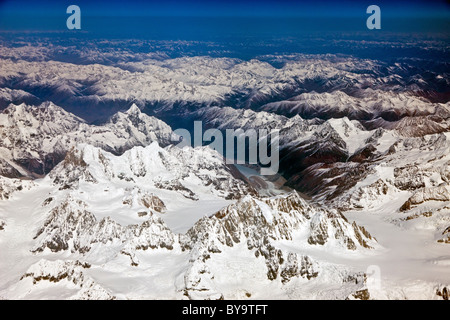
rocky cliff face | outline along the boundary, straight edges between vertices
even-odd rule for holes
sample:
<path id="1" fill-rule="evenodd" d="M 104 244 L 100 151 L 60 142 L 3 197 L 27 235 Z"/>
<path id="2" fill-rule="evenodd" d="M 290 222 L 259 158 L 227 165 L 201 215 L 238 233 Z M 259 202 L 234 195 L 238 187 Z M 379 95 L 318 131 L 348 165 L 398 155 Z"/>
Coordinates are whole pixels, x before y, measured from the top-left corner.
<path id="1" fill-rule="evenodd" d="M 362 227 L 350 223 L 340 213 L 326 210 L 309 204 L 295 192 L 285 197 L 278 197 L 265 200 L 259 200 L 248 196 L 221 210 L 213 216 L 203 218 L 192 227 L 186 234 L 181 236 L 180 241 L 182 249 L 191 251 L 191 258 L 194 262 L 185 279 L 186 285 L 186 295 L 193 297 L 199 297 L 199 287 L 204 289 L 200 296 L 205 297 L 220 297 L 217 291 L 209 287 L 205 290 L 206 283 L 211 282 L 214 276 L 208 265 L 208 260 L 213 259 L 233 247 L 243 243 L 254 256 L 265 261 L 268 280 L 280 279 L 282 283 L 287 283 L 292 278 L 301 277 L 309 280 L 320 276 L 321 271 L 320 264 L 306 255 L 281 249 L 276 245 L 280 241 L 294 241 L 301 246 L 327 245 L 336 249 L 340 248 L 344 250 L 359 250 L 370 249 L 376 245 L 376 240 Z M 304 235 L 301 241 L 296 237 L 302 230 Z"/>
<path id="2" fill-rule="evenodd" d="M 421 204 L 427 201 L 450 201 L 450 187 L 447 183 L 446 184 L 435 187 L 423 188 L 415 193 L 404 203 L 400 209 L 403 211 L 411 209 L 415 205 Z"/>
<path id="3" fill-rule="evenodd" d="M 31 189 L 31 188 L 36 185 L 32 182 L 34 181 L 27 180 L 11 179 L 4 177 L 0 176 L 0 200 L 8 200 L 12 195 L 14 193 L 18 191 L 27 190 Z"/>
<path id="4" fill-rule="evenodd" d="M 19 285 L 23 285 L 31 280 L 33 284 L 29 294 L 34 294 L 35 288 L 44 283 L 51 283 L 55 284 L 64 283 L 69 283 L 77 289 L 76 293 L 70 296 L 64 297 L 54 297 L 59 299 L 63 298 L 81 300 L 112 300 L 116 298 L 113 295 L 97 283 L 90 277 L 85 274 L 85 270 L 91 267 L 88 263 L 84 263 L 77 260 L 74 261 L 70 260 L 60 260 L 52 261 L 41 259 L 40 261 L 30 266 L 24 275 L 20 279 Z"/>
<path id="5" fill-rule="evenodd" d="M 94 214 L 88 210 L 87 205 L 80 200 L 75 199 L 69 195 L 66 199 L 59 204 L 53 207 L 43 225 L 37 232 L 35 236 L 37 244 L 32 252 L 42 252 L 47 248 L 54 252 L 68 250 L 72 252 L 86 253 L 89 252 L 94 244 L 113 245 L 118 245 L 123 248 L 123 254 L 132 255 L 134 250 L 146 250 L 149 248 L 163 248 L 172 249 L 175 239 L 173 233 L 167 228 L 162 220 L 154 215 L 150 211 L 146 216 L 146 221 L 139 225 L 133 225 L 123 226 L 118 223 L 109 217 L 98 220 Z"/>

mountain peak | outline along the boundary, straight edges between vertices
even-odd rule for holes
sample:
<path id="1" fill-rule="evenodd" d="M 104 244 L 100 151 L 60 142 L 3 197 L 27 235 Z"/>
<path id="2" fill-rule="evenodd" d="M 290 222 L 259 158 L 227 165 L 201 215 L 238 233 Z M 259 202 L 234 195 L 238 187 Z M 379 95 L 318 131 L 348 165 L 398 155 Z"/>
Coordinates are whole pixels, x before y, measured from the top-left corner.
<path id="1" fill-rule="evenodd" d="M 105 125 L 107 127 L 115 132 L 119 132 L 122 137 L 128 136 L 128 140 L 125 150 L 129 149 L 133 146 L 145 146 L 150 144 L 151 142 L 156 141 L 162 146 L 166 146 L 174 142 L 179 140 L 178 136 L 173 132 L 170 126 L 161 120 L 152 116 L 143 113 L 136 104 L 133 104 L 127 111 L 114 114 Z"/>
<path id="2" fill-rule="evenodd" d="M 141 111 L 139 107 L 134 103 L 133 103 L 130 108 L 126 111 L 124 113 L 128 115 L 137 115 L 141 114 Z"/>

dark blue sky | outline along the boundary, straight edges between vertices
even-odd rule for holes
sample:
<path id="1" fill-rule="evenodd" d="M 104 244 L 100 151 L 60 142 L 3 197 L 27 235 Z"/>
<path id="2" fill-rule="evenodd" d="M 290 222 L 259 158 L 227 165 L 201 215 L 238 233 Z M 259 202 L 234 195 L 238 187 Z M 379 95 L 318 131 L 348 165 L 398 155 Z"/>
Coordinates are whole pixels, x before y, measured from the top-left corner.
<path id="1" fill-rule="evenodd" d="M 66 21 L 69 16 L 65 11 L 70 4 L 77 4 L 81 9 L 82 32 L 93 36 L 104 37 L 168 39 L 203 40 L 214 38 L 240 37 L 255 38 L 279 38 L 315 33 L 331 32 L 338 33 L 366 31 L 367 7 L 372 4 L 380 5 L 382 17 L 382 33 L 395 32 L 450 33 L 450 5 L 444 0 L 363 0 L 356 1 L 314 0 L 305 1 L 299 0 L 167 0 L 160 1 L 150 0 L 103 0 L 99 1 L 85 0 L 49 0 L 45 1 L 27 0 L 0 0 L 0 31 L 38 31 L 67 32 Z"/>
<path id="2" fill-rule="evenodd" d="M 387 58 L 393 56 L 407 56 L 430 55 L 430 51 L 412 46 L 419 39 L 428 41 L 437 40 L 441 46 L 433 58 L 448 60 L 441 52 L 447 52 L 450 39 L 450 5 L 444 0 L 361 0 L 357 1 L 313 0 L 304 1 L 298 0 L 165 0 L 161 1 L 127 0 L 50 0 L 46 1 L 26 0 L 0 0 L 0 43 L 5 39 L 22 45 L 25 38 L 29 41 L 35 41 L 33 37 L 47 38 L 58 43 L 83 46 L 91 40 L 104 39 L 169 40 L 199 41 L 198 47 L 188 48 L 170 47 L 170 54 L 178 50 L 181 54 L 229 56 L 247 59 L 263 54 L 298 53 L 333 53 L 358 54 L 362 57 Z M 367 16 L 366 9 L 371 3 L 381 7 L 381 30 L 369 30 L 366 25 Z M 81 7 L 81 30 L 69 30 L 65 24 L 69 16 L 65 11 L 71 3 Z M 145 52 L 150 49 L 144 47 L 135 48 Z M 212 47 L 206 43 L 215 43 Z"/>
<path id="3" fill-rule="evenodd" d="M 384 16 L 429 16 L 444 15 L 449 16 L 450 6 L 446 0 L 380 0 L 342 1 L 320 0 L 311 1 L 273 0 L 191 0 L 187 1 L 177 0 L 150 1 L 138 0 L 107 0 L 96 1 L 88 0 L 50 0 L 46 1 L 26 0 L 0 0 L 0 16 L 29 14 L 40 15 L 44 14 L 53 15 L 64 13 L 68 5 L 73 4 L 79 5 L 83 15 L 102 16 L 132 16 L 136 15 L 145 16 L 282 16 L 354 16 L 365 14 L 365 9 L 368 5 L 375 4 L 380 6 Z"/>

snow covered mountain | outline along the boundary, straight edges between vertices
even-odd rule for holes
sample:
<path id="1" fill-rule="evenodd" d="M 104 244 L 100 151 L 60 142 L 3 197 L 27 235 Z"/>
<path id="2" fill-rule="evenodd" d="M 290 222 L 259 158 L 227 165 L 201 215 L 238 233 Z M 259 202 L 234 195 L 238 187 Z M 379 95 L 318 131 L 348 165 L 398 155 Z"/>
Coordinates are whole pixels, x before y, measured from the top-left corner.
<path id="1" fill-rule="evenodd" d="M 418 264 L 403 267 L 411 272 L 414 279 L 427 279 L 417 286 L 425 288 L 430 281 L 429 272 L 437 273 L 443 280 L 446 276 L 445 266 L 448 260 L 444 244 L 448 243 L 449 210 L 448 177 L 450 147 L 448 129 L 444 121 L 419 116 L 406 117 L 383 128 L 366 129 L 357 121 L 346 118 L 323 120 L 305 120 L 298 116 L 289 118 L 265 112 L 257 112 L 227 108 L 204 108 L 197 113 L 209 125 L 224 130 L 228 128 L 274 128 L 280 130 L 280 168 L 288 179 L 287 184 L 311 196 L 313 200 L 332 208 L 340 208 L 345 216 L 349 216 L 369 227 L 379 229 L 377 238 L 381 244 L 392 247 L 405 260 L 407 255 L 400 253 L 415 247 L 418 255 L 438 266 L 433 271 L 425 270 Z M 396 296 L 395 289 L 390 292 L 386 291 L 371 292 L 375 297 L 384 298 Z M 388 232 L 395 232 L 396 228 L 403 230 L 398 237 L 389 237 Z M 408 281 L 402 280 L 402 287 L 414 290 Z M 383 263 L 383 268 L 395 273 L 392 266 Z M 402 265 L 404 261 L 395 258 L 397 265 Z M 428 255 L 424 252 L 440 252 Z M 430 123 L 439 127 L 434 130 Z M 403 242 L 404 237 L 412 240 Z M 396 226 L 393 231 L 391 224 Z M 437 292 L 442 289 L 432 289 Z"/>
<path id="2" fill-rule="evenodd" d="M 373 130 L 367 130 L 357 121 L 346 118 L 323 120 L 316 119 L 306 120 L 298 116 L 290 118 L 266 112 L 257 112 L 249 110 L 238 110 L 231 108 L 224 108 L 212 107 L 201 109 L 196 113 L 204 122 L 205 126 L 218 128 L 222 130 L 243 128 L 243 130 L 254 129 L 277 129 L 279 133 L 280 171 L 287 179 L 317 163 L 324 163 L 329 164 L 339 162 L 343 162 L 362 151 L 369 144 L 365 141 L 377 132 Z"/>
<path id="3" fill-rule="evenodd" d="M 239 110 L 228 108 L 211 107 L 202 109 L 197 112 L 198 117 L 203 120 L 206 127 L 215 127 L 221 130 L 242 128 L 243 130 L 254 129 L 279 129 L 280 159 L 280 169 L 291 185 L 306 193 L 314 195 L 318 189 L 322 193 L 327 193 L 327 186 L 336 186 L 335 193 L 343 192 L 349 185 L 350 181 L 345 181 L 346 175 L 345 170 L 355 183 L 361 178 L 358 174 L 366 174 L 371 162 L 376 163 L 384 162 L 391 157 L 397 160 L 398 154 L 397 145 L 430 139 L 434 141 L 436 137 L 440 137 L 437 141 L 446 141 L 446 134 L 447 128 L 441 123 L 437 135 L 432 129 L 429 133 L 429 127 L 421 126 L 423 117 L 406 117 L 387 128 L 367 129 L 358 121 L 345 118 L 335 118 L 324 121 L 316 119 L 307 120 L 297 116 L 290 118 L 266 112 L 257 112 L 249 110 Z M 433 158 L 442 146 L 438 144 L 429 147 L 429 156 Z M 448 147 L 447 142 L 443 142 L 444 150 Z M 408 180 L 404 183 L 409 185 L 414 183 Z M 333 177 L 340 179 L 333 181 Z"/>
<path id="4" fill-rule="evenodd" d="M 247 283 L 250 291 L 257 292 L 258 280 L 263 275 L 266 283 L 278 288 L 280 296 L 293 278 L 297 281 L 323 281 L 334 274 L 336 283 L 343 284 L 341 297 L 346 297 L 364 286 L 363 272 L 324 261 L 316 261 L 311 257 L 282 247 L 295 241 L 307 247 L 322 247 L 326 250 L 366 252 L 379 247 L 374 238 L 362 227 L 350 222 L 338 212 L 326 210 L 308 203 L 295 192 L 289 195 L 265 199 L 260 199 L 252 188 L 241 179 L 237 179 L 218 153 L 206 147 L 180 149 L 173 146 L 162 148 L 155 142 L 146 147 L 135 147 L 118 156 L 84 143 L 72 148 L 61 162 L 43 179 L 37 180 L 28 188 L 15 191 L 10 202 L 2 202 L 2 232 L 5 248 L 2 252 L 2 267 L 21 256 L 28 262 L 12 268 L 2 276 L 1 296 L 7 298 L 30 298 L 48 290 L 49 298 L 56 292 L 67 298 L 122 298 L 134 292 L 121 293 L 96 277 L 92 272 L 113 272 L 120 279 L 119 269 L 125 268 L 137 279 L 162 256 L 168 259 L 163 268 L 147 278 L 154 282 L 164 273 L 181 275 L 167 282 L 164 295 L 169 297 L 210 298 L 232 297 L 241 294 L 227 288 L 224 278 L 214 277 L 218 267 L 211 264 L 233 255 L 236 248 L 246 244 L 246 249 L 241 254 L 261 272 Z M 21 202 L 23 198 L 33 199 L 14 210 L 15 201 Z M 156 292 L 139 291 L 143 297 L 155 297 Z M 15 236 L 19 228 L 24 230 L 20 239 Z M 194 214 L 185 212 L 190 206 L 198 212 Z M 22 214 L 9 214 L 18 209 Z M 23 250 L 15 251 L 16 246 L 21 246 Z M 10 283 L 11 277 L 18 280 Z M 242 198 L 233 204 L 235 198 Z"/>
<path id="5" fill-rule="evenodd" d="M 0 45 L 0 187 L 0 299 L 314 299 L 448 299 L 450 224 L 450 109 L 448 99 L 449 72 L 445 63 L 408 59 L 391 62 L 336 55 L 269 55 L 247 60 L 225 57 L 194 56 L 170 57 L 166 52 L 125 49 L 107 51 L 113 40 L 102 49 L 42 46 Z M 223 156 L 207 147 L 175 147 L 180 138 L 170 128 L 191 128 L 193 120 L 201 120 L 205 129 L 277 129 L 279 134 L 280 174 L 262 178 L 255 166 L 227 165 Z"/>
<path id="6" fill-rule="evenodd" d="M 409 93 L 390 91 L 374 90 L 370 88 L 351 91 L 351 95 L 339 90 L 328 92 L 319 93 L 313 92 L 303 93 L 284 101 L 279 101 L 267 104 L 261 107 L 262 110 L 290 116 L 298 114 L 304 117 L 311 118 L 315 117 L 324 118 L 334 118 L 347 117 L 352 119 L 365 120 L 371 120 L 379 117 L 389 121 L 393 121 L 398 120 L 406 116 L 424 116 L 432 114 L 441 114 L 448 118 L 450 111 L 450 105 L 441 103 L 431 103 L 425 98 Z"/>
<path id="7" fill-rule="evenodd" d="M 12 103 L 17 105 L 22 103 L 34 105 L 39 104 L 40 100 L 36 97 L 29 93 L 22 90 L 18 90 L 7 88 L 0 88 L 0 109 L 4 109 Z"/>
<path id="8" fill-rule="evenodd" d="M 199 199 L 196 191 L 210 192 L 226 199 L 233 199 L 238 198 L 245 194 L 254 194 L 254 190 L 242 180 L 240 174 L 235 178 L 236 172 L 226 165 L 223 157 L 215 151 L 206 147 L 199 147 L 195 149 L 189 147 L 179 148 L 171 145 L 163 149 L 155 141 L 151 144 L 146 147 L 135 147 L 127 151 L 120 156 L 115 156 L 91 145 L 81 145 L 70 150 L 63 161 L 48 175 L 61 189 L 77 188 L 81 183 L 106 184 L 115 181 L 132 186 L 146 186 L 175 192 L 188 199 L 195 200 Z"/>
<path id="9" fill-rule="evenodd" d="M 119 154 L 137 145 L 144 146 L 156 141 L 162 145 L 167 145 L 178 140 L 176 136 L 168 125 L 156 118 L 145 115 L 134 105 L 124 113 L 120 112 L 111 117 L 108 122 L 101 126 L 89 125 L 83 120 L 57 106 L 52 103 L 44 103 L 37 107 L 22 104 L 18 105 L 11 105 L 0 114 L 0 131 L 3 138 L 0 144 L 0 148 L 2 156 L 1 162 L 1 169 L 3 176 L 12 177 L 30 176 L 34 174 L 41 175 L 48 173 L 53 167 L 63 159 L 67 151 L 78 143 L 89 143 L 114 153 Z"/>
<path id="10" fill-rule="evenodd" d="M 426 78 L 412 61 L 390 65 L 380 61 L 330 55 L 298 55 L 294 57 L 270 57 L 281 67 L 276 67 L 263 60 L 254 59 L 247 61 L 230 58 L 193 57 L 169 58 L 140 57 L 137 61 L 122 61 L 111 64 L 94 64 L 90 63 L 76 64 L 51 60 L 52 54 L 37 47 L 34 56 L 31 49 L 1 47 L 0 52 L 2 72 L 0 79 L 0 86 L 15 92 L 25 92 L 36 97 L 41 101 L 51 101 L 86 119 L 95 120 L 110 115 L 121 105 L 135 103 L 154 115 L 163 115 L 167 112 L 181 114 L 206 106 L 216 105 L 269 111 L 283 115 L 291 116 L 298 114 L 306 118 L 318 117 L 325 118 L 346 116 L 351 119 L 370 120 L 379 117 L 389 121 L 398 120 L 407 115 L 433 115 L 437 109 L 444 108 L 448 116 L 449 108 L 447 103 L 439 103 L 443 99 L 433 99 L 433 91 L 438 97 L 447 83 L 445 72 L 427 70 Z"/>
<path id="11" fill-rule="evenodd" d="M 288 195 L 267 199 L 262 201 L 248 196 L 221 210 L 213 216 L 204 218 L 199 221 L 181 237 L 181 244 L 183 249 L 192 251 L 191 258 L 194 262 L 185 278 L 186 284 L 186 294 L 191 298 L 205 298 L 220 297 L 217 286 L 211 287 L 210 283 L 214 284 L 215 274 L 221 272 L 217 264 L 227 252 L 232 251 L 234 247 L 239 247 L 243 255 L 247 249 L 254 255 L 253 260 L 264 259 L 267 270 L 266 274 L 269 280 L 281 279 L 282 285 L 297 277 L 310 280 L 328 272 L 327 267 L 305 255 L 285 249 L 280 249 L 278 243 L 282 242 L 291 243 L 295 241 L 297 249 L 306 246 L 324 246 L 330 250 L 360 250 L 365 248 L 372 249 L 377 243 L 364 228 L 348 222 L 344 216 L 337 212 L 330 212 L 306 203 L 296 192 Z M 248 259 L 249 264 L 253 259 Z M 345 282 L 341 277 L 340 281 Z"/>

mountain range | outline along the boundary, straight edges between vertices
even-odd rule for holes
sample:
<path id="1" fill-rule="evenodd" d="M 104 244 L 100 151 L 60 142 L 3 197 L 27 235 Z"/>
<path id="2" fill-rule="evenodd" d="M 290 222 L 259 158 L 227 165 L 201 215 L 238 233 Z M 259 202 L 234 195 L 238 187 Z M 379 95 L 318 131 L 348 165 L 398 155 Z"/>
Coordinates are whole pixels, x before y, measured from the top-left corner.
<path id="1" fill-rule="evenodd" d="M 226 57 L 190 56 L 173 58 L 163 54 L 102 53 L 102 59 L 92 60 L 96 53 L 86 52 L 83 59 L 70 62 L 56 58 L 57 47 L 0 47 L 0 298 L 15 299 L 448 299 L 450 224 L 450 106 L 447 97 L 449 79 L 447 68 L 437 69 L 433 63 L 408 60 L 393 63 L 338 55 L 277 55 L 244 60 Z M 206 145 L 180 147 L 176 128 L 192 129 L 192 121 L 202 121 L 203 129 L 274 129 L 279 133 L 280 172 L 272 176 L 260 176 L 258 164 L 230 164 L 223 155 Z"/>

